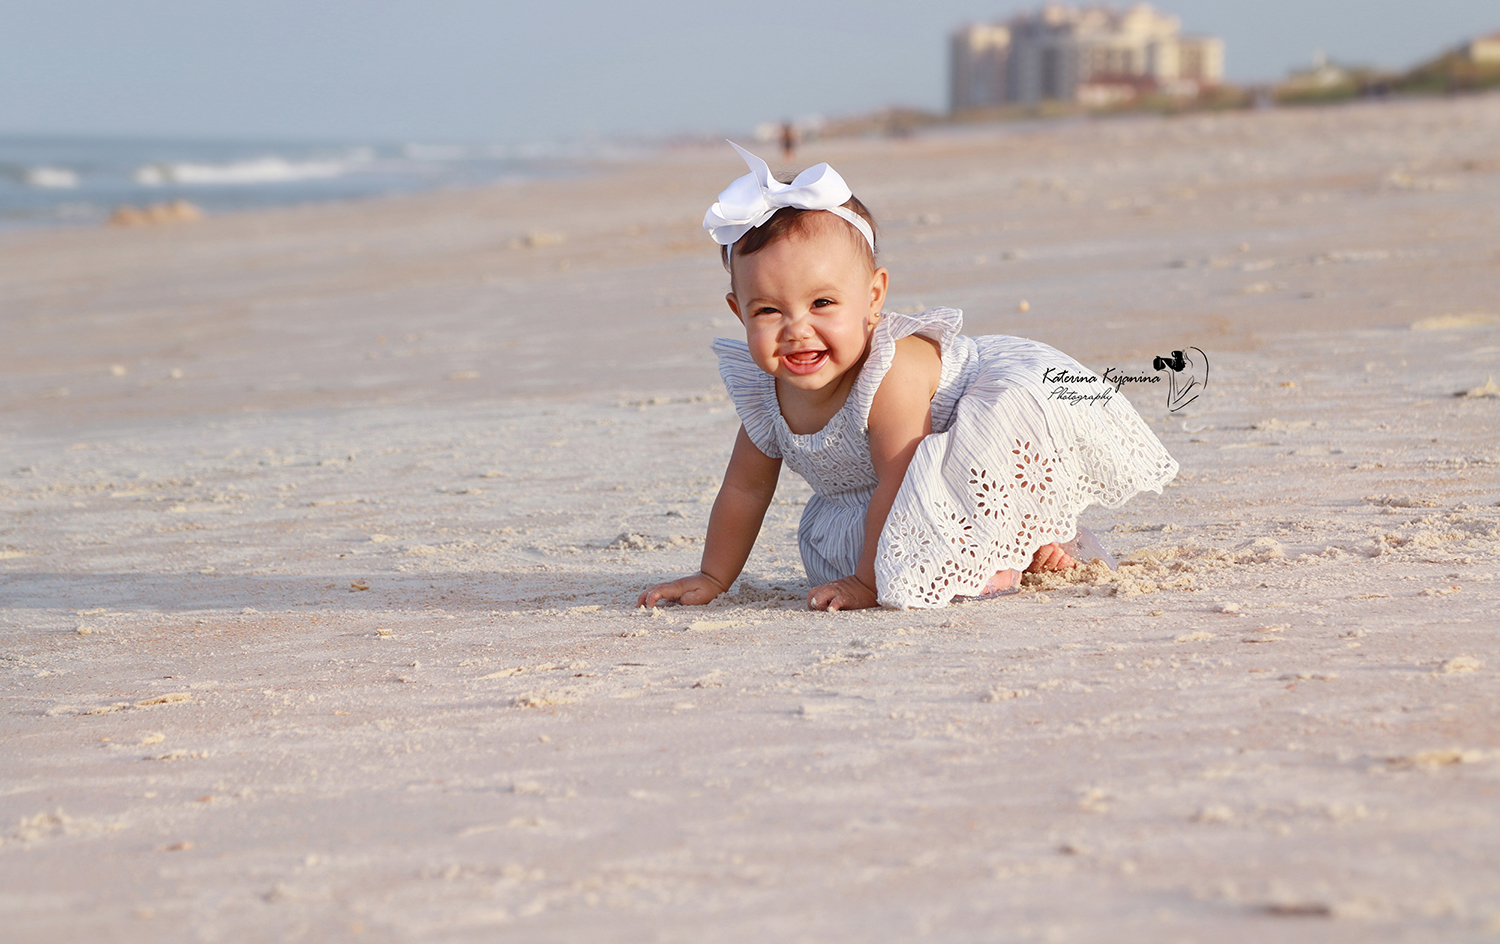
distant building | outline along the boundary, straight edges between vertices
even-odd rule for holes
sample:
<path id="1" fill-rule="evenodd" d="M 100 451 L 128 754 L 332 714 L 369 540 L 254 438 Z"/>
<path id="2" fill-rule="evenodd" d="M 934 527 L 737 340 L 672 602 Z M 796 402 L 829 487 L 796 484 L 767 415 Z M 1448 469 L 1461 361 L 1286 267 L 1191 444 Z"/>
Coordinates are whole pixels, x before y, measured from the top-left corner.
<path id="1" fill-rule="evenodd" d="M 1293 95 L 1320 92 L 1352 85 L 1356 82 L 1354 74 L 1342 66 L 1329 62 L 1323 50 L 1319 49 L 1314 52 L 1311 68 L 1300 70 L 1292 70 L 1285 81 L 1279 86 L 1280 93 Z"/>
<path id="2" fill-rule="evenodd" d="M 1050 2 L 1034 13 L 1017 15 L 1004 23 L 966 25 L 952 34 L 950 104 L 953 111 L 1007 104 L 1029 104 L 1049 99 L 1099 106 L 1132 99 L 1149 90 L 1190 97 L 1222 82 L 1224 45 L 1217 37 L 1182 36 L 1179 18 L 1159 13 L 1148 4 L 1136 3 L 1123 11 L 1099 6 L 1076 8 Z"/>
<path id="3" fill-rule="evenodd" d="M 1464 49 L 1466 56 L 1470 61 L 1478 63 L 1500 63 L 1500 32 L 1490 35 L 1476 38 L 1470 41 Z"/>

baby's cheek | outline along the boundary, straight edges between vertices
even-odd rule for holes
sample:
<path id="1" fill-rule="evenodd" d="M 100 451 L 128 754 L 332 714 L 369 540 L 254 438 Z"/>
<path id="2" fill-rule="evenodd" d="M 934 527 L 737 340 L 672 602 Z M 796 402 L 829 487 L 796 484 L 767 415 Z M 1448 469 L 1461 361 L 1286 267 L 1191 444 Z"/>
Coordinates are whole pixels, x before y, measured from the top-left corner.
<path id="1" fill-rule="evenodd" d="M 751 357 L 756 366 L 769 373 L 774 372 L 780 362 L 775 353 L 775 345 L 766 343 L 756 344 L 752 338 L 750 349 Z"/>

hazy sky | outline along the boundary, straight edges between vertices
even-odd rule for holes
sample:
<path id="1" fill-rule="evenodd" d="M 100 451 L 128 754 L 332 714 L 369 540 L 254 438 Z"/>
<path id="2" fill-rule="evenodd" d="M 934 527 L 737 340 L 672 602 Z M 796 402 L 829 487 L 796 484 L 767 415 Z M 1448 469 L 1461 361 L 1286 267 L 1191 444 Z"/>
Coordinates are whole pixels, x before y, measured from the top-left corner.
<path id="1" fill-rule="evenodd" d="M 759 121 L 818 114 L 850 114 L 898 103 L 938 110 L 945 106 L 946 35 L 963 21 L 997 19 L 1039 3 L 1019 0 L 758 0 L 736 3 L 699 0 L 254 0 L 0 0 L 0 133 L 62 132 L 385 140 L 520 140 L 633 132 L 648 134 L 746 129 Z M 1316 47 L 1343 62 L 1406 67 L 1476 33 L 1500 30 L 1498 0 L 1160 0 L 1158 8 L 1180 15 L 1187 31 L 1216 34 L 1226 39 L 1228 75 L 1235 81 L 1270 79 L 1309 61 Z"/>

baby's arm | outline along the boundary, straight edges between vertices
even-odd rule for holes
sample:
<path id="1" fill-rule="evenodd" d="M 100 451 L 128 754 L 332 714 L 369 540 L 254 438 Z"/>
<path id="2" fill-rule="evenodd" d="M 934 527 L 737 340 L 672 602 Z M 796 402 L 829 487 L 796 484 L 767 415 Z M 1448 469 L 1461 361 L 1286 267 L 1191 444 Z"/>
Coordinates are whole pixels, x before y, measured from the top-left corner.
<path id="1" fill-rule="evenodd" d="M 781 460 L 768 457 L 752 442 L 741 426 L 721 486 L 711 512 L 700 571 L 696 574 L 650 588 L 639 596 L 638 605 L 649 607 L 663 601 L 694 605 L 706 604 L 728 589 L 740 573 L 751 551 L 778 482 Z"/>
<path id="2" fill-rule="evenodd" d="M 874 566 L 880 535 L 913 456 L 924 437 L 931 433 L 931 401 L 940 378 L 941 364 L 936 343 L 918 335 L 899 340 L 892 363 L 873 400 L 868 421 L 872 461 L 878 482 L 868 505 L 861 558 L 853 575 L 813 589 L 809 596 L 809 608 L 834 610 L 872 607 L 878 604 Z"/>

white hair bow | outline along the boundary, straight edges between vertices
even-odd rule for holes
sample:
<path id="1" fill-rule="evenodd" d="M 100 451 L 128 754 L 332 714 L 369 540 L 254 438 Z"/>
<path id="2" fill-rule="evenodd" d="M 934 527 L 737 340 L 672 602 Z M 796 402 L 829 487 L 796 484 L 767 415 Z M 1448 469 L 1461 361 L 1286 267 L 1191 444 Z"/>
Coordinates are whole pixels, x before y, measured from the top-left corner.
<path id="1" fill-rule="evenodd" d="M 789 185 L 776 180 L 763 160 L 730 141 L 752 171 L 737 179 L 719 195 L 718 201 L 709 208 L 702 223 L 705 229 L 719 245 L 731 245 L 748 231 L 765 223 L 777 210 L 786 207 L 833 212 L 857 228 L 874 250 L 875 240 L 869 224 L 857 214 L 842 206 L 853 195 L 843 178 L 825 162 L 802 171 Z"/>

